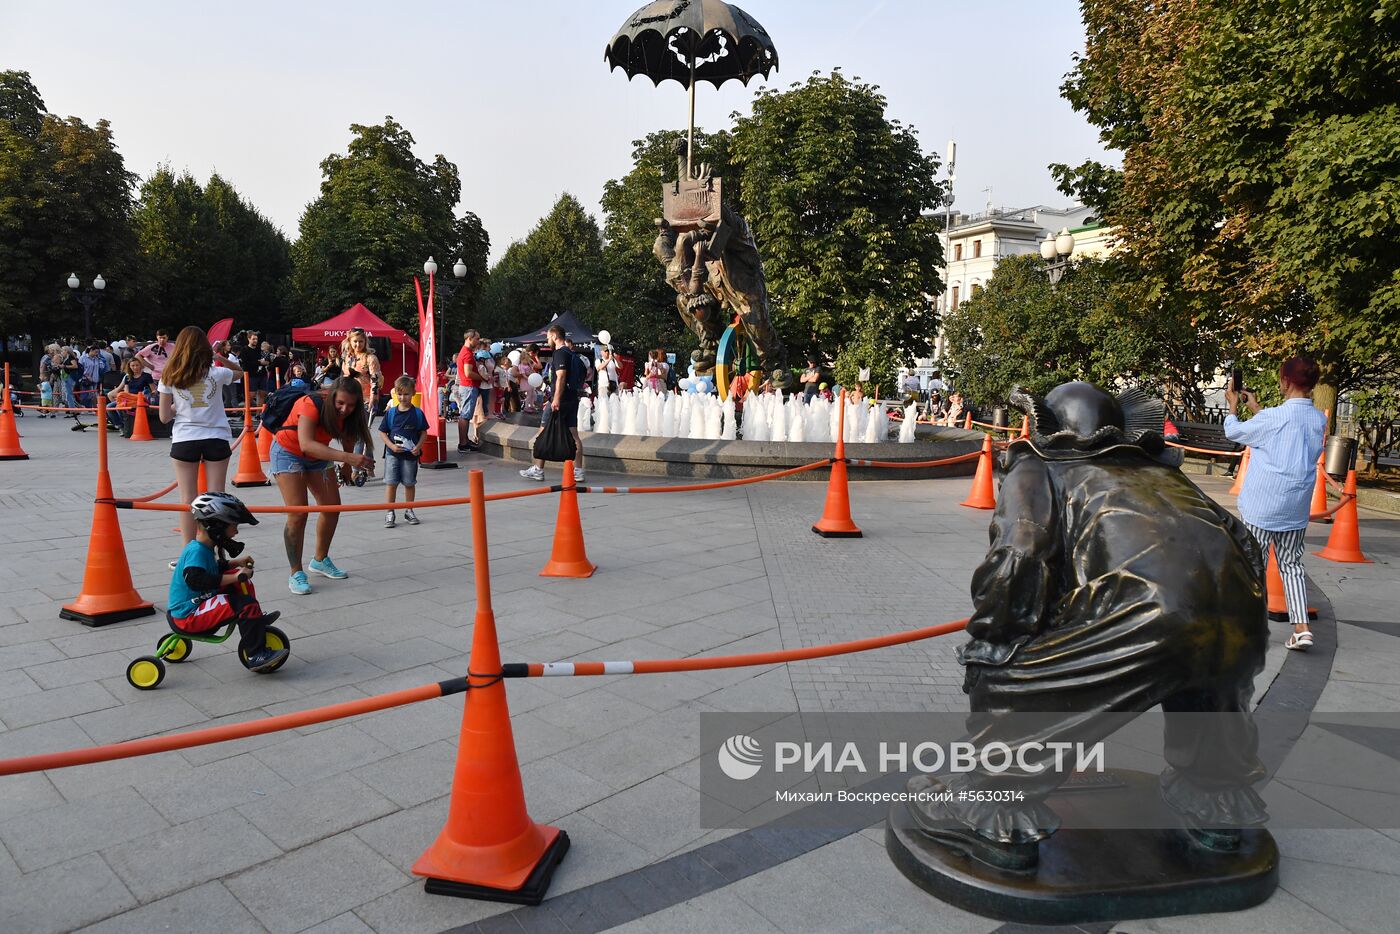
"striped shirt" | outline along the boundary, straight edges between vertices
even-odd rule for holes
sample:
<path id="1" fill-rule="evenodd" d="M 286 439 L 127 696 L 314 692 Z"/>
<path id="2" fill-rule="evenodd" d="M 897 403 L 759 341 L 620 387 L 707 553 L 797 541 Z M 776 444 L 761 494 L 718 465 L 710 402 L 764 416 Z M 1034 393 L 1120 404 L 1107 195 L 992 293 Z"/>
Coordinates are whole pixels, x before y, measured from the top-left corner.
<path id="1" fill-rule="evenodd" d="M 1249 524 L 1271 531 L 1289 531 L 1307 527 L 1312 493 L 1316 478 L 1316 463 L 1323 447 L 1326 424 L 1325 416 L 1306 397 L 1284 400 L 1280 406 L 1263 409 L 1245 423 L 1232 414 L 1225 417 L 1224 430 L 1228 439 L 1250 447 L 1250 460 L 1237 504 L 1241 517 Z"/>

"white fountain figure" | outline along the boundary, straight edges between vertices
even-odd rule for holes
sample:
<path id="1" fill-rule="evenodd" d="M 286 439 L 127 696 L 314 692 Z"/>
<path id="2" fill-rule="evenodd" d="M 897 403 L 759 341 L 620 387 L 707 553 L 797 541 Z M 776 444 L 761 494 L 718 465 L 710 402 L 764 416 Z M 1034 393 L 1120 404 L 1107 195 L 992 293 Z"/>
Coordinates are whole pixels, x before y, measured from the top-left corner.
<path id="1" fill-rule="evenodd" d="M 661 407 L 661 424 L 659 436 L 663 438 L 672 438 L 676 436 L 676 425 L 678 408 L 680 404 L 679 396 L 667 393 Z"/>
<path id="2" fill-rule="evenodd" d="M 711 440 L 719 440 L 722 435 L 723 414 L 721 405 L 717 395 L 707 395 L 705 400 L 704 413 L 704 438 Z"/>
<path id="3" fill-rule="evenodd" d="M 607 434 L 612 433 L 612 427 L 609 408 L 606 397 L 597 400 L 594 410 L 595 426 L 595 432 L 601 434 Z"/>
<path id="4" fill-rule="evenodd" d="M 722 430 L 720 436 L 721 440 L 736 440 L 736 404 L 732 395 L 721 405 L 722 421 Z"/>
<path id="5" fill-rule="evenodd" d="M 842 403 L 838 395 L 830 404 L 827 414 L 827 436 L 826 440 L 834 442 L 837 438 L 839 422 L 839 414 Z"/>
<path id="6" fill-rule="evenodd" d="M 903 420 L 901 424 L 898 439 L 899 443 L 913 443 L 915 439 L 917 412 L 917 406 L 912 404 L 905 407 L 903 411 Z"/>
<path id="7" fill-rule="evenodd" d="M 634 436 L 642 433 L 638 426 L 638 405 L 639 399 L 635 393 L 617 394 L 622 407 L 622 428 L 621 432 L 623 435 Z"/>
<path id="8" fill-rule="evenodd" d="M 661 394 L 648 390 L 646 394 L 647 435 L 653 437 L 662 436 L 663 409 L 664 400 Z"/>
<path id="9" fill-rule="evenodd" d="M 784 442 L 788 440 L 787 434 L 785 413 L 781 395 L 775 394 L 769 397 L 773 401 L 768 411 L 768 426 L 767 431 L 770 440 L 777 442 Z"/>
<path id="10" fill-rule="evenodd" d="M 690 407 L 690 415 L 688 436 L 693 439 L 703 439 L 705 435 L 704 406 L 704 395 L 694 394 Z"/>
<path id="11" fill-rule="evenodd" d="M 691 437 L 690 429 L 691 421 L 690 411 L 693 405 L 694 395 L 688 392 L 683 392 L 680 396 L 680 401 L 677 412 L 676 431 L 675 438 L 687 438 Z"/>
<path id="12" fill-rule="evenodd" d="M 578 428 L 580 432 L 589 431 L 593 431 L 593 404 L 591 399 L 585 397 L 580 400 L 578 415 Z"/>
<path id="13" fill-rule="evenodd" d="M 745 400 L 744 419 L 742 427 L 742 436 L 744 440 L 753 441 L 768 441 L 767 426 L 767 396 L 760 394 L 752 394 Z"/>
<path id="14" fill-rule="evenodd" d="M 788 438 L 790 442 L 799 443 L 808 440 L 806 428 L 806 412 L 807 406 L 801 401 L 801 397 L 794 395 L 789 399 L 790 419 Z"/>
<path id="15" fill-rule="evenodd" d="M 879 406 L 869 407 L 862 405 L 866 410 L 862 439 L 864 443 L 874 443 L 884 440 L 880 433 L 880 421 L 881 411 Z"/>

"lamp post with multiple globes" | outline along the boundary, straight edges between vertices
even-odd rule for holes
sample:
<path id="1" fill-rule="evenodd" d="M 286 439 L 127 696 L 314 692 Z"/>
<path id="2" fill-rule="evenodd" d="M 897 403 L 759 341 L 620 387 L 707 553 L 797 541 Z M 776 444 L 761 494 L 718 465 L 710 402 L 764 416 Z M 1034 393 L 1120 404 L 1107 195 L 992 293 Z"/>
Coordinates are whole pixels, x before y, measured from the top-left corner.
<path id="1" fill-rule="evenodd" d="M 90 342 L 92 338 L 92 327 L 91 320 L 93 307 L 101 301 L 107 283 L 99 272 L 89 287 L 83 287 L 76 271 L 67 278 L 66 284 L 78 302 L 82 305 L 84 313 L 84 340 Z"/>

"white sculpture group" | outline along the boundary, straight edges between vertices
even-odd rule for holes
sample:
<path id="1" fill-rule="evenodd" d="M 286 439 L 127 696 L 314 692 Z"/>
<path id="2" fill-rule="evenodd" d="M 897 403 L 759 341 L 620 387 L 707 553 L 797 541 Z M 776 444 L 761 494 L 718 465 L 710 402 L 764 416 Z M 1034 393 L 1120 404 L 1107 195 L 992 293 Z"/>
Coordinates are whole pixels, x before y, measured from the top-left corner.
<path id="1" fill-rule="evenodd" d="M 736 407 L 733 398 L 721 402 L 717 395 L 697 393 L 659 393 L 645 388 L 609 393 L 596 400 L 583 399 L 579 412 L 579 430 L 605 434 L 652 437 L 777 442 L 833 442 L 838 430 L 840 402 L 817 397 L 804 402 L 801 396 L 771 394 L 751 395 L 744 401 L 741 418 L 736 418 Z M 893 424 L 882 406 L 847 401 L 843 435 L 846 443 L 873 443 L 888 440 Z M 906 407 L 898 438 L 901 443 L 914 442 L 915 407 Z"/>

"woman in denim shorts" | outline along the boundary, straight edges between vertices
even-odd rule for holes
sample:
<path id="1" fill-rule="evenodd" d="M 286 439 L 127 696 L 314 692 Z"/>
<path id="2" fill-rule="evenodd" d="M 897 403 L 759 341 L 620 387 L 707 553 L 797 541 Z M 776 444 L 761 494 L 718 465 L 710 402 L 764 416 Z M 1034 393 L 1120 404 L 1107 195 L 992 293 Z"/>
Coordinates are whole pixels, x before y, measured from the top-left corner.
<path id="1" fill-rule="evenodd" d="M 295 403 L 282 427 L 275 434 L 269 457 L 269 469 L 287 506 L 306 506 L 309 494 L 318 505 L 340 505 L 339 483 L 332 469 L 338 462 L 352 469 L 374 470 L 373 444 L 366 420 L 364 393 L 358 381 L 342 377 L 325 391 L 307 394 Z M 284 537 L 290 569 L 289 591 L 300 596 L 312 592 L 302 561 L 307 513 L 288 513 Z M 338 523 L 339 512 L 318 513 L 314 556 L 307 569 L 333 580 L 349 576 L 332 561 L 328 552 Z M 338 441 L 340 449 L 329 447 L 332 440 Z M 355 453 L 356 445 L 363 445 L 362 453 Z"/>

